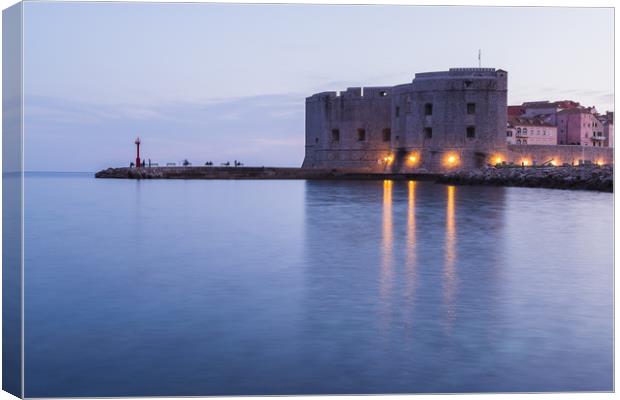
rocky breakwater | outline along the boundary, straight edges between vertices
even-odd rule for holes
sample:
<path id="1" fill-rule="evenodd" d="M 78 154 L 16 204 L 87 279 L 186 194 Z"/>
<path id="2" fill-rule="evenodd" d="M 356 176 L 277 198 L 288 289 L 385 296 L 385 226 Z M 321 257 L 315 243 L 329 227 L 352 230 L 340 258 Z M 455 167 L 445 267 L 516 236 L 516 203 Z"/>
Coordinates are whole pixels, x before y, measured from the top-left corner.
<path id="1" fill-rule="evenodd" d="M 613 166 L 569 166 L 551 167 L 489 167 L 481 169 L 466 171 L 458 171 L 440 176 L 438 182 L 450 184 L 465 185 L 480 185 L 513 186 L 580 190 L 589 190 L 609 192 L 613 192 Z"/>

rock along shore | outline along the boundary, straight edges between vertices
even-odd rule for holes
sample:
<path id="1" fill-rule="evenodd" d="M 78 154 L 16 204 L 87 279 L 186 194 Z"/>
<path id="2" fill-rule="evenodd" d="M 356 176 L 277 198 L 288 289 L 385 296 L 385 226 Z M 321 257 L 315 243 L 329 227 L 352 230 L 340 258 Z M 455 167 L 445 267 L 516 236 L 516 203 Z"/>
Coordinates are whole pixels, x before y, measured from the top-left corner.
<path id="1" fill-rule="evenodd" d="M 428 180 L 446 184 L 512 186 L 601 191 L 613 193 L 613 166 L 547 167 L 490 167 L 469 171 L 457 171 L 446 174 L 416 173 L 376 173 L 339 169 L 315 169 L 259 167 L 190 167 L 110 168 L 95 173 L 95 178 L 138 179 L 303 179 L 326 180 Z"/>
<path id="2" fill-rule="evenodd" d="M 449 184 L 464 185 L 486 185 L 532 187 L 546 188 L 601 191 L 606 192 L 613 192 L 613 166 L 563 166 L 561 167 L 504 167 L 496 168 L 492 167 L 471 171 L 458 171 L 440 176 L 438 182 Z"/>

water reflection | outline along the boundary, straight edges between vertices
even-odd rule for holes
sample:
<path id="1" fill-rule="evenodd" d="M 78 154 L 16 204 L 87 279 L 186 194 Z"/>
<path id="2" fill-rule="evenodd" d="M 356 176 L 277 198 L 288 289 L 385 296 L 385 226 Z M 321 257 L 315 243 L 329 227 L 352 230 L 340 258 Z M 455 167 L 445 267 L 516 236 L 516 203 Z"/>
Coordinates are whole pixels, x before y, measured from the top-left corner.
<path id="1" fill-rule="evenodd" d="M 383 209 L 382 218 L 382 240 L 381 255 L 380 288 L 380 295 L 382 307 L 382 313 L 383 329 L 389 328 L 390 322 L 391 297 L 393 286 L 393 228 L 393 218 L 392 201 L 393 183 L 390 179 L 383 181 L 383 201 L 382 205 Z"/>
<path id="2" fill-rule="evenodd" d="M 304 267 L 298 287 L 302 294 L 298 326 L 299 355 L 294 361 L 303 366 L 299 375 L 312 376 L 312 390 L 328 393 L 365 390 L 376 393 L 399 392 L 534 390 L 600 388 L 611 388 L 611 348 L 610 305 L 600 299 L 611 298 L 611 285 L 604 285 L 612 270 L 607 253 L 577 252 L 575 244 L 591 236 L 600 239 L 611 231 L 611 225 L 599 220 L 568 232 L 562 230 L 569 218 L 541 217 L 539 198 L 549 196 L 545 210 L 550 213 L 565 202 L 566 192 L 486 187 L 452 187 L 426 182 L 389 181 L 369 182 L 333 182 L 309 181 L 305 183 Z M 545 241 L 528 237 L 529 230 L 542 219 Z M 597 201 L 590 193 L 569 193 L 589 201 Z M 597 203 L 597 216 L 609 206 L 603 200 Z M 574 304 L 575 292 L 585 301 Z M 571 212 L 582 209 L 571 202 Z M 577 363 L 589 365 L 587 371 Z M 595 273 L 589 266 L 592 257 Z"/>
<path id="3" fill-rule="evenodd" d="M 385 296 L 391 287 L 393 247 L 393 232 L 392 199 L 393 182 L 388 180 L 383 182 L 383 205 L 382 228 L 382 256 L 381 279 L 381 292 Z"/>
<path id="4" fill-rule="evenodd" d="M 455 266 L 456 254 L 456 233 L 455 210 L 455 198 L 456 186 L 447 186 L 446 224 L 445 235 L 445 256 L 443 274 L 443 298 L 445 309 L 445 317 L 446 327 L 449 333 L 456 317 L 455 298 L 457 287 L 457 279 Z"/>
<path id="5" fill-rule="evenodd" d="M 410 332 L 412 325 L 413 308 L 415 299 L 415 290 L 417 281 L 416 260 L 417 262 L 416 251 L 416 226 L 415 205 L 416 201 L 415 197 L 416 185 L 416 181 L 409 181 L 407 184 L 407 215 L 406 238 L 405 276 L 406 277 L 405 286 L 405 300 L 407 307 L 405 314 L 405 324 L 408 332 Z"/>

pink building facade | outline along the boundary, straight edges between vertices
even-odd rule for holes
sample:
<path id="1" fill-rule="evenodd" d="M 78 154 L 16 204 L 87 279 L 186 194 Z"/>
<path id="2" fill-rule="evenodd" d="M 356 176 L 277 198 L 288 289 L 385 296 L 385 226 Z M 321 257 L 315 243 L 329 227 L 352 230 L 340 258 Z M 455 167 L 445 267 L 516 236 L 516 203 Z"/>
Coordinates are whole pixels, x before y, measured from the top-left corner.
<path id="1" fill-rule="evenodd" d="M 594 147 L 613 147 L 613 112 L 608 112 L 603 115 L 598 113 L 594 107 L 585 107 L 576 102 L 569 100 L 551 102 L 547 101 L 526 102 L 519 106 L 508 106 L 508 120 L 519 118 L 539 120 L 544 124 L 556 126 L 556 145 L 576 145 Z M 526 137 L 521 129 L 521 138 L 516 137 L 517 132 L 516 128 L 507 130 L 508 143 L 517 144 L 519 139 L 526 140 L 528 144 L 536 140 L 537 144 L 541 139 Z M 545 143 L 549 142 L 548 138 L 544 138 Z"/>
<path id="2" fill-rule="evenodd" d="M 601 121 L 597 117 L 593 109 L 587 108 L 576 108 L 561 111 L 557 113 L 558 144 L 576 145 L 602 147 L 605 145 L 607 139 L 604 135 L 604 127 Z"/>
<path id="3" fill-rule="evenodd" d="M 507 137 L 507 143 L 510 144 L 535 145 L 557 145 L 557 127 L 547 122 L 540 118 L 532 118 L 516 117 L 508 120 Z"/>

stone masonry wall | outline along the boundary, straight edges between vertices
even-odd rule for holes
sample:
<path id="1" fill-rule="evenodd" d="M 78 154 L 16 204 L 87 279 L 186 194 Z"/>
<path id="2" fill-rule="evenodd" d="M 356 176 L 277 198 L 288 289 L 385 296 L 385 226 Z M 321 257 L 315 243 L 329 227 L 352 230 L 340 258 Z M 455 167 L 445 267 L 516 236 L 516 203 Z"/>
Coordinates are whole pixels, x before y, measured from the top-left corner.
<path id="1" fill-rule="evenodd" d="M 568 164 L 576 164 L 581 160 L 586 160 L 593 163 L 608 164 L 613 164 L 613 148 L 605 147 L 579 146 L 573 145 L 508 145 L 507 153 L 501 155 L 502 159 L 520 165 L 523 160 L 530 165 L 539 165 L 553 159 L 557 165 Z"/>
<path id="2" fill-rule="evenodd" d="M 505 140 L 506 120 L 507 72 L 490 68 L 455 68 L 448 71 L 416 74 L 412 83 L 389 87 L 362 88 L 349 88 L 344 93 L 328 92 L 316 94 L 306 99 L 306 155 L 303 168 L 354 168 L 366 171 L 407 172 L 437 172 L 455 168 L 472 168 L 488 164 L 499 152 L 505 152 L 507 144 Z M 360 140 L 359 129 L 365 129 L 366 139 Z"/>
<path id="3" fill-rule="evenodd" d="M 316 94 L 306 99 L 306 155 L 302 168 L 358 168 L 362 170 L 380 170 L 378 160 L 390 152 L 390 141 L 391 137 L 390 124 L 390 87 L 372 87 L 370 88 L 350 88 L 343 92 L 327 92 Z"/>

